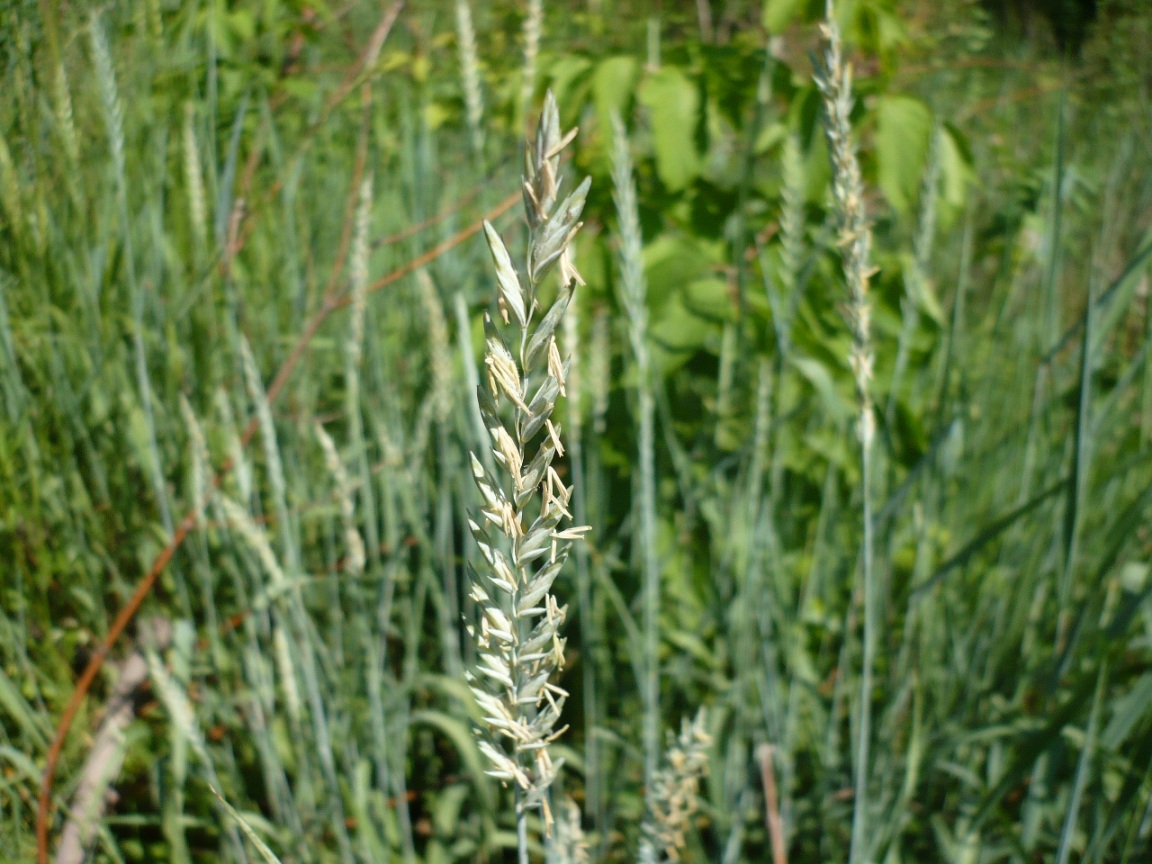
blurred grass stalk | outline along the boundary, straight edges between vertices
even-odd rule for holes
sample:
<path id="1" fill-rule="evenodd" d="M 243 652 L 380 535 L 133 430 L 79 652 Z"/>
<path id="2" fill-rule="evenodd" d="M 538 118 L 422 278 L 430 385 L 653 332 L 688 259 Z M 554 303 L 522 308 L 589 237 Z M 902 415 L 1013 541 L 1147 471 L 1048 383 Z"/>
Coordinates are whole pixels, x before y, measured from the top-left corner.
<path id="1" fill-rule="evenodd" d="M 643 708 L 643 743 L 645 787 L 651 791 L 657 770 L 660 752 L 660 666 L 659 651 L 660 575 L 656 533 L 655 427 L 654 383 L 648 340 L 647 286 L 644 271 L 641 229 L 627 131 L 620 116 L 612 114 L 613 136 L 612 165 L 613 193 L 620 229 L 619 243 L 620 299 L 627 315 L 628 339 L 635 365 L 638 438 L 632 535 L 633 560 L 640 562 L 642 575 L 643 647 L 644 674 L 641 684 Z"/>
<path id="2" fill-rule="evenodd" d="M 484 105 L 477 42 L 469 0 L 456 0 L 456 17 L 457 37 L 467 125 L 470 132 L 473 154 L 482 173 L 484 169 L 485 129 Z"/>

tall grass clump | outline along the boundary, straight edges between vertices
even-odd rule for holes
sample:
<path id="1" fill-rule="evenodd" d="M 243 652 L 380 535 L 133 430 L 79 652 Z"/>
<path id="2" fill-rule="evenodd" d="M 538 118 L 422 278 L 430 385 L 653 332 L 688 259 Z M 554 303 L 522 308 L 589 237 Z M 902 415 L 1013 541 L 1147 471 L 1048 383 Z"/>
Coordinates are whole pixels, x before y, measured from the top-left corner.
<path id="1" fill-rule="evenodd" d="M 826 45 L 823 67 L 818 68 L 816 82 L 824 102 L 824 125 L 832 166 L 832 192 L 839 225 L 838 243 L 849 295 L 845 313 L 852 339 L 849 361 L 853 375 L 857 401 L 861 467 L 861 502 L 863 527 L 860 560 L 863 613 L 863 640 L 855 749 L 854 805 L 850 862 L 866 861 L 868 853 L 868 783 L 878 599 L 874 579 L 872 478 L 874 467 L 875 420 L 871 391 L 873 368 L 869 296 L 869 280 L 874 272 L 870 263 L 871 234 L 864 199 L 864 188 L 850 121 L 853 104 L 851 67 L 844 60 L 840 32 L 829 1 L 821 33 Z"/>
<path id="2" fill-rule="evenodd" d="M 567 613 L 550 591 L 572 545 L 588 528 L 571 526 L 568 506 L 572 493 L 551 463 L 564 453 L 559 427 L 550 420 L 558 398 L 565 396 L 565 381 L 571 361 L 561 359 L 555 334 L 580 279 L 572 261 L 570 245 L 591 184 L 588 178 L 558 205 L 560 155 L 576 131 L 562 137 L 556 101 L 548 94 L 535 139 L 529 144 L 523 190 L 529 233 L 525 270 L 519 273 L 497 231 L 487 222 L 484 233 L 495 265 L 500 324 L 485 314 L 485 348 L 486 386 L 477 387 L 477 398 L 499 474 L 493 476 L 473 453 L 472 471 L 483 500 L 479 521 L 468 520 L 486 566 L 475 569 L 471 597 L 479 609 L 480 621 L 469 629 L 476 643 L 478 663 L 468 677 L 484 718 L 479 747 L 492 765 L 488 773 L 515 788 L 519 861 L 528 862 L 527 814 L 539 809 L 548 834 L 553 820 L 547 794 L 560 766 L 549 754 L 567 694 L 553 679 L 564 663 L 564 639 L 559 635 Z M 558 294 L 544 316 L 538 319 L 540 285 L 555 268 L 561 283 Z"/>

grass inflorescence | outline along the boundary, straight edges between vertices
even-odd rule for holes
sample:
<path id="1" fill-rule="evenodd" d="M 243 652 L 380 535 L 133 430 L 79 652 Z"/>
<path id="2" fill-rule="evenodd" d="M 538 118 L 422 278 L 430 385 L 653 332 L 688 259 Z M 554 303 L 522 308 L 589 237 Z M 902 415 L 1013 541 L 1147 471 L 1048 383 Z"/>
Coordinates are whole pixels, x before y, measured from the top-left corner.
<path id="1" fill-rule="evenodd" d="M 558 772 L 548 747 L 562 731 L 556 728 L 568 694 L 552 680 L 564 664 L 564 639 L 559 635 L 567 613 L 551 592 L 572 545 L 589 528 L 569 526 L 572 488 L 562 480 L 551 463 L 564 453 L 560 428 L 551 419 L 557 400 L 564 395 L 569 363 L 561 358 L 557 341 L 558 329 L 580 278 L 573 264 L 571 247 L 590 186 L 588 178 L 561 201 L 560 155 L 575 133 L 562 137 L 556 103 L 549 93 L 535 137 L 528 148 L 523 189 L 529 233 L 526 266 L 521 277 L 496 229 L 486 223 L 485 234 L 495 267 L 502 327 L 485 315 L 485 387 L 477 388 L 478 403 L 502 477 L 493 477 L 473 454 L 471 468 L 482 498 L 481 520 L 468 522 L 486 565 L 477 568 L 470 596 L 479 609 L 480 622 L 470 628 L 478 650 L 478 662 L 470 677 L 487 728 L 479 746 L 491 763 L 490 774 L 515 786 L 521 861 L 528 861 L 526 817 L 529 809 L 540 809 L 548 833 L 553 819 L 546 795 Z M 546 312 L 537 319 L 540 285 L 553 269 L 559 273 L 560 291 Z M 514 355 L 501 331 L 512 328 L 520 347 Z"/>
<path id="2" fill-rule="evenodd" d="M 845 314 L 852 340 L 848 361 L 853 374 L 858 412 L 857 428 L 860 444 L 860 486 L 862 533 L 860 558 L 863 628 L 855 742 L 854 795 L 850 864 L 870 860 L 870 796 L 869 787 L 874 669 L 876 661 L 879 598 L 875 581 L 873 484 L 875 460 L 876 419 L 872 393 L 874 370 L 869 282 L 874 273 L 870 258 L 871 230 L 864 200 L 865 192 L 850 120 L 853 104 L 851 67 L 845 60 L 840 32 L 829 1 L 827 17 L 820 30 L 827 46 L 823 64 L 815 79 L 824 101 L 824 125 L 832 166 L 832 195 L 839 225 L 838 240 L 848 292 Z"/>

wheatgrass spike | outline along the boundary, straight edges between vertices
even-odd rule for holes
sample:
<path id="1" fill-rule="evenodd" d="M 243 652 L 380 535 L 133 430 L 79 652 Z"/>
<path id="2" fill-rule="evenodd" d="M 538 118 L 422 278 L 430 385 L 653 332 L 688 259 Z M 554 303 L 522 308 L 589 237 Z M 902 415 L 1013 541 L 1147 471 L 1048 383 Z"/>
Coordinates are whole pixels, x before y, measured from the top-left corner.
<path id="1" fill-rule="evenodd" d="M 861 475 L 863 541 L 860 553 L 863 602 L 863 651 L 859 690 L 854 773 L 854 801 L 850 864 L 859 864 L 869 858 L 872 837 L 869 821 L 869 784 L 873 681 L 877 635 L 877 598 L 874 578 L 872 482 L 873 476 L 875 421 L 871 389 L 873 369 L 870 316 L 869 281 L 874 272 L 870 261 L 871 229 L 865 205 L 863 182 L 850 122 L 853 103 L 850 66 L 844 60 L 839 29 L 829 0 L 821 30 L 826 47 L 823 65 L 817 70 L 816 83 L 824 102 L 824 126 L 831 160 L 833 200 L 839 223 L 839 245 L 848 292 L 846 318 L 853 342 L 848 359 L 853 373 L 858 407 L 858 432 L 861 449 Z"/>
<path id="2" fill-rule="evenodd" d="M 492 766 L 488 773 L 515 788 L 519 862 L 528 864 L 528 812 L 539 811 L 546 836 L 553 827 L 549 790 L 561 767 L 548 748 L 564 730 L 557 727 L 568 694 L 552 682 L 564 663 L 564 641 L 559 634 L 567 613 L 550 592 L 572 544 L 586 530 L 569 526 L 571 489 L 559 478 L 551 463 L 563 450 L 560 427 L 550 419 L 558 399 L 563 398 L 571 361 L 560 357 L 555 335 L 580 277 L 572 264 L 569 244 L 576 232 L 589 185 L 587 179 L 558 206 L 560 149 L 572 138 L 561 135 L 556 101 L 548 94 L 537 132 L 527 151 L 524 190 L 529 234 L 524 271 L 518 271 L 503 239 L 489 223 L 484 234 L 494 264 L 500 317 L 485 316 L 485 380 L 476 387 L 479 418 L 488 438 L 491 460 L 487 465 L 472 453 L 471 470 L 484 503 L 469 524 L 484 560 L 474 572 L 471 597 L 478 607 L 479 622 L 469 627 L 478 659 L 468 678 L 478 704 L 488 720 L 477 731 L 480 748 Z M 541 282 L 557 263 L 561 281 L 557 298 L 543 316 L 538 316 Z"/>
<path id="3" fill-rule="evenodd" d="M 468 0 L 456 0 L 456 14 L 457 36 L 467 121 L 474 155 L 483 168 L 483 160 L 485 139 L 484 124 L 484 106 L 476 37 L 473 23 L 471 6 Z"/>

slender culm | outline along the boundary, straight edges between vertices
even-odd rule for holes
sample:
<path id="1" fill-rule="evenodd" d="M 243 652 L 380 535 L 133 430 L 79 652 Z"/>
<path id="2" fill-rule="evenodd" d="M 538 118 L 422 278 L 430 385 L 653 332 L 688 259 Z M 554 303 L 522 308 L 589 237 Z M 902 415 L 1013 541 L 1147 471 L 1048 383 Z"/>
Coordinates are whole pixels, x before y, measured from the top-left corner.
<path id="1" fill-rule="evenodd" d="M 660 732 L 659 641 L 660 576 L 656 549 L 655 458 L 655 407 L 651 377 L 651 361 L 648 343 L 647 286 L 643 270 L 642 239 L 627 134 L 620 119 L 614 116 L 613 183 L 620 228 L 621 299 L 628 318 L 628 335 L 637 370 L 638 425 L 639 429 L 638 464 L 639 477 L 636 543 L 643 558 L 643 619 L 645 664 L 641 690 L 644 711 L 643 734 L 645 786 L 651 788 L 658 765 Z"/>

